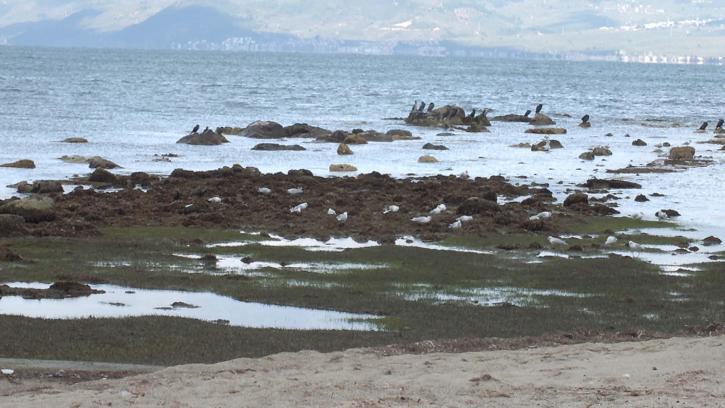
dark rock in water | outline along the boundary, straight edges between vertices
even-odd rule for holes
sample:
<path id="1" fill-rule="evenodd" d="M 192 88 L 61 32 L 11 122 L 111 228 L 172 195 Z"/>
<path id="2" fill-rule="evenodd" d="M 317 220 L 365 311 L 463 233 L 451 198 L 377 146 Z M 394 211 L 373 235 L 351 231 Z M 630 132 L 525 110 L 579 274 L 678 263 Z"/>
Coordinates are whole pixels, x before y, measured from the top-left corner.
<path id="1" fill-rule="evenodd" d="M 114 169 L 120 167 L 119 165 L 109 160 L 105 159 L 101 157 L 96 156 L 92 157 L 88 160 L 89 168 L 96 169 L 94 168 L 109 169 Z"/>
<path id="2" fill-rule="evenodd" d="M 607 216 L 612 215 L 619 214 L 619 211 L 605 205 L 599 204 L 595 204 L 590 207 L 590 209 L 594 214 L 602 216 Z"/>
<path id="3" fill-rule="evenodd" d="M 32 193 L 33 185 L 25 181 L 23 181 L 11 186 L 8 187 L 14 187 L 16 188 L 18 193 L 25 194 L 27 194 Z"/>
<path id="4" fill-rule="evenodd" d="M 325 136 L 331 133 L 329 130 L 317 127 L 311 126 L 305 123 L 298 123 L 284 128 L 287 136 L 285 137 L 296 138 L 317 138 Z"/>
<path id="5" fill-rule="evenodd" d="M 664 147 L 671 147 L 671 144 L 669 142 L 665 142 L 661 145 Z"/>
<path id="6" fill-rule="evenodd" d="M 560 134 L 566 134 L 567 130 L 563 128 L 533 128 L 531 129 L 527 129 L 524 133 L 535 134 L 551 135 Z"/>
<path id="7" fill-rule="evenodd" d="M 7 285 L 0 285 L 0 297 L 7 296 L 20 296 L 26 299 L 57 299 L 74 298 L 88 296 L 96 294 L 106 293 L 100 290 L 94 290 L 88 285 L 76 282 L 69 282 L 61 281 L 53 284 L 47 289 L 14 288 Z"/>
<path id="8" fill-rule="evenodd" d="M 590 122 L 583 122 L 579 124 L 580 127 L 586 129 L 591 128 L 592 126 Z"/>
<path id="9" fill-rule="evenodd" d="M 595 156 L 593 152 L 589 151 L 587 152 L 585 152 L 580 155 L 579 156 L 580 159 L 585 160 L 591 161 L 595 159 Z"/>
<path id="10" fill-rule="evenodd" d="M 545 140 L 531 146 L 531 151 L 548 151 L 552 149 L 560 149 L 564 146 L 557 140 Z"/>
<path id="11" fill-rule="evenodd" d="M 306 149 L 299 145 L 286 145 L 270 143 L 261 143 L 253 147 L 252 150 L 259 151 L 305 151 Z"/>
<path id="12" fill-rule="evenodd" d="M 538 112 L 530 122 L 531 125 L 538 126 L 549 126 L 554 125 L 557 123 L 556 122 L 546 115 Z"/>
<path id="13" fill-rule="evenodd" d="M 88 143 L 88 140 L 84 138 L 80 137 L 70 137 L 72 138 L 67 138 L 62 141 L 63 143 L 78 144 L 83 144 Z"/>
<path id="14" fill-rule="evenodd" d="M 518 114 L 508 114 L 506 115 L 493 117 L 490 121 L 494 121 L 511 122 L 530 123 L 532 119 L 531 117 L 530 117 Z"/>
<path id="15" fill-rule="evenodd" d="M 353 134 L 364 133 L 365 131 L 363 129 L 359 128 L 354 128 L 356 129 L 352 129 L 351 133 Z"/>
<path id="16" fill-rule="evenodd" d="M 253 258 L 246 256 L 248 257 L 245 257 L 241 258 L 241 261 L 245 264 L 250 264 L 254 262 Z"/>
<path id="17" fill-rule="evenodd" d="M 422 148 L 422 149 L 429 150 L 449 150 L 446 146 L 442 145 L 437 145 L 430 143 L 426 143 Z"/>
<path id="18" fill-rule="evenodd" d="M 202 133 L 192 133 L 179 139 L 176 143 L 182 144 L 197 145 L 208 146 L 219 145 L 230 142 L 223 136 L 211 130 L 208 130 Z"/>
<path id="19" fill-rule="evenodd" d="M 179 301 L 178 301 L 171 303 L 171 307 L 175 309 L 179 308 L 194 309 L 199 308 L 199 306 L 194 305 Z"/>
<path id="20" fill-rule="evenodd" d="M 444 137 L 449 136 L 453 136 L 456 134 L 449 132 L 441 132 L 443 133 L 439 133 L 435 136 Z"/>
<path id="21" fill-rule="evenodd" d="M 118 178 L 112 173 L 102 168 L 97 168 L 89 177 L 89 181 L 97 183 L 109 183 L 114 184 L 118 182 Z"/>
<path id="22" fill-rule="evenodd" d="M 634 146 L 638 146 L 640 147 L 647 146 L 647 143 L 641 139 L 638 139 L 632 142 L 633 147 Z"/>
<path id="23" fill-rule="evenodd" d="M 347 144 L 342 143 L 338 146 L 337 153 L 339 155 L 351 155 L 354 153 L 353 152 Z"/>
<path id="24" fill-rule="evenodd" d="M 490 121 L 483 114 L 473 117 L 467 114 L 463 108 L 452 105 L 448 105 L 434 109 L 430 112 L 411 111 L 405 122 L 411 125 L 433 127 L 440 127 L 476 124 L 483 127 L 490 126 Z"/>
<path id="25" fill-rule="evenodd" d="M 667 216 L 665 217 L 668 218 L 678 217 L 682 215 L 677 211 L 672 209 L 663 209 L 659 211 L 658 214 L 661 213 Z"/>
<path id="26" fill-rule="evenodd" d="M 261 139 L 274 139 L 287 137 L 287 132 L 281 124 L 271 121 L 258 121 L 250 124 L 244 131 L 240 133 L 240 136 Z"/>
<path id="27" fill-rule="evenodd" d="M 0 206 L 0 214 L 6 214 L 17 215 L 23 217 L 27 223 L 37 223 L 45 221 L 50 221 L 55 220 L 54 201 L 47 197 L 34 196 L 25 199 L 17 200 L 9 200 Z"/>
<path id="28" fill-rule="evenodd" d="M 635 201 L 638 202 L 646 202 L 650 201 L 645 195 L 641 194 L 635 197 Z"/>
<path id="29" fill-rule="evenodd" d="M 612 154 L 611 150 L 610 149 L 606 147 L 600 146 L 601 147 L 597 147 L 593 148 L 591 152 L 596 156 L 611 156 Z"/>
<path id="30" fill-rule="evenodd" d="M 641 185 L 636 183 L 622 180 L 608 179 L 594 179 L 590 179 L 584 184 L 580 186 L 585 187 L 591 189 L 638 189 L 642 187 Z"/>
<path id="31" fill-rule="evenodd" d="M 457 212 L 460 215 L 470 215 L 485 214 L 493 214 L 501 210 L 497 202 L 489 200 L 476 197 L 473 197 L 466 200 L 458 207 Z"/>
<path id="32" fill-rule="evenodd" d="M 32 193 L 41 194 L 48 194 L 63 193 L 64 191 L 63 187 L 61 183 L 56 181 L 44 181 L 35 181 L 32 186 Z"/>
<path id="33" fill-rule="evenodd" d="M 472 123 L 469 127 L 465 129 L 466 132 L 471 133 L 486 133 L 490 132 L 488 128 L 484 126 L 480 125 L 476 123 Z"/>
<path id="34" fill-rule="evenodd" d="M 584 205 L 588 206 L 589 202 L 589 199 L 587 194 L 579 192 L 571 194 L 567 197 L 563 203 L 564 207 L 570 207 L 578 205 Z"/>
<path id="35" fill-rule="evenodd" d="M 25 220 L 22 216 L 9 214 L 0 214 L 0 238 L 6 238 L 18 236 L 23 236 L 29 233 L 25 226 Z"/>
<path id="36" fill-rule="evenodd" d="M 343 143 L 348 145 L 355 144 L 367 144 L 368 142 L 363 133 L 359 133 L 355 134 L 351 134 L 345 137 L 343 141 Z"/>
<path id="37" fill-rule="evenodd" d="M 215 131 L 217 134 L 222 135 L 232 135 L 236 136 L 241 135 L 241 134 L 244 130 L 244 128 L 234 127 L 217 127 Z"/>
<path id="38" fill-rule="evenodd" d="M 410 138 L 412 137 L 412 133 L 410 131 L 401 129 L 394 129 L 386 131 L 386 135 L 393 137 Z"/>
<path id="39" fill-rule="evenodd" d="M 0 167 L 13 168 L 28 169 L 32 169 L 36 168 L 36 167 L 35 163 L 31 160 L 24 159 L 26 160 L 20 160 L 13 162 L 0 165 Z"/>
<path id="40" fill-rule="evenodd" d="M 709 236 L 703 240 L 703 245 L 706 246 L 713 246 L 722 244 L 722 241 L 718 238 L 714 236 Z"/>

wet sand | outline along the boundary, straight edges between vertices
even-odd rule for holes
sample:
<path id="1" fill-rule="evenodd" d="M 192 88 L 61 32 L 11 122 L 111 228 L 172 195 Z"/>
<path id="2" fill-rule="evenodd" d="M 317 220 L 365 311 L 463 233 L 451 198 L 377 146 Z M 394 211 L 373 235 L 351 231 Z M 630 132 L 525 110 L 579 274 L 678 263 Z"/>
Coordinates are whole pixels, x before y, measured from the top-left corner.
<path id="1" fill-rule="evenodd" d="M 71 385 L 61 383 L 40 385 L 33 390 L 18 384 L 15 392 L 11 386 L 0 399 L 0 405 L 19 407 L 59 406 L 80 407 L 103 406 L 167 406 L 171 407 L 224 406 L 307 406 L 329 407 L 468 406 L 515 407 L 522 406 L 568 407 L 595 406 L 722 406 L 725 399 L 725 369 L 721 363 L 725 358 L 725 338 L 717 336 L 700 338 L 677 338 L 613 344 L 593 343 L 515 350 L 503 350 L 450 354 L 446 353 L 386 355 L 378 350 L 358 349 L 326 354 L 309 351 L 279 354 L 257 359 L 240 359 L 213 365 L 196 365 L 180 366 L 124 379 L 89 382 Z"/>

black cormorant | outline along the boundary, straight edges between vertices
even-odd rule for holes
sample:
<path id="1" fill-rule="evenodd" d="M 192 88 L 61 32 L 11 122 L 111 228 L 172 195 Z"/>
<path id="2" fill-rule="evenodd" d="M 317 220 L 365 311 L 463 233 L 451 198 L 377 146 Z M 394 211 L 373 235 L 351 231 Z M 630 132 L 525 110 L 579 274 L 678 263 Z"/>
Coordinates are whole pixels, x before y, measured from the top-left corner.
<path id="1" fill-rule="evenodd" d="M 200 125 L 198 124 L 194 126 L 192 130 L 192 133 L 197 133 L 200 127 Z"/>
<path id="2" fill-rule="evenodd" d="M 716 129 L 722 129 L 724 124 L 725 124 L 725 120 L 721 119 L 719 119 L 716 125 Z"/>
<path id="3" fill-rule="evenodd" d="M 581 119 L 582 123 L 588 123 L 590 119 L 590 116 L 588 114 L 584 115 Z"/>
<path id="4" fill-rule="evenodd" d="M 476 109 L 474 108 L 471 113 L 468 117 L 470 118 L 474 118 L 476 113 Z"/>
<path id="5" fill-rule="evenodd" d="M 431 102 L 428 106 L 427 111 L 427 112 L 431 112 L 434 108 L 435 104 Z"/>
<path id="6" fill-rule="evenodd" d="M 535 110 L 535 113 L 538 114 L 540 113 L 543 108 L 543 104 L 538 104 Z"/>
<path id="7" fill-rule="evenodd" d="M 700 131 L 704 131 L 706 130 L 708 126 L 708 122 L 706 121 L 704 122 L 703 122 L 699 129 Z"/>
<path id="8" fill-rule="evenodd" d="M 210 130 L 208 126 L 206 127 L 205 128 L 203 132 L 204 133 L 205 133 Z"/>
<path id="9" fill-rule="evenodd" d="M 423 112 L 426 106 L 425 102 L 423 101 L 422 101 L 420 106 L 418 110 L 418 112 Z"/>
<path id="10" fill-rule="evenodd" d="M 529 117 L 530 113 L 531 115 L 531 110 L 527 110 L 524 115 L 524 117 Z"/>

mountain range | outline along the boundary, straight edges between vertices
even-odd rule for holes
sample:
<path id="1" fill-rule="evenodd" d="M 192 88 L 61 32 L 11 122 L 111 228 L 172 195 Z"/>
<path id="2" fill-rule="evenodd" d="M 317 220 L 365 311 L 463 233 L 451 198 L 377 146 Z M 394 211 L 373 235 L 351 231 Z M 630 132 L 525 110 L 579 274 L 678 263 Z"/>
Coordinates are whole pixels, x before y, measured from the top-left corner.
<path id="1" fill-rule="evenodd" d="M 577 54 L 587 56 L 648 53 L 671 56 L 691 55 L 712 58 L 725 56 L 725 0 L 610 0 L 573 2 L 568 0 L 373 0 L 355 2 L 332 0 L 186 0 L 0 0 L 0 44 L 89 47 L 164 48 L 379 53 L 413 53 L 439 55 L 463 53 L 544 55 Z"/>

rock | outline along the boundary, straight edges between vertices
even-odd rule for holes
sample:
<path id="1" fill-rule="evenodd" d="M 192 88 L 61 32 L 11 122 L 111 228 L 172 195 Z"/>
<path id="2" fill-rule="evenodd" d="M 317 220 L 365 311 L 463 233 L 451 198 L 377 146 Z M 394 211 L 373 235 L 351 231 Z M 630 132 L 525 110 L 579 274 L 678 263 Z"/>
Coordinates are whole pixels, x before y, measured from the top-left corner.
<path id="1" fill-rule="evenodd" d="M 179 139 L 176 143 L 183 144 L 208 146 L 219 145 L 230 142 L 223 136 L 211 130 L 207 130 L 202 133 L 192 133 Z"/>
<path id="2" fill-rule="evenodd" d="M 580 186 L 585 187 L 591 189 L 638 189 L 642 187 L 641 185 L 636 183 L 622 180 L 610 179 L 590 179 L 584 184 Z"/>
<path id="3" fill-rule="evenodd" d="M 82 156 L 76 155 L 65 155 L 59 158 L 59 159 L 66 163 L 73 164 L 86 164 L 89 162 L 90 158 Z"/>
<path id="4" fill-rule="evenodd" d="M 344 144 L 367 144 L 368 142 L 364 135 L 362 133 L 358 133 L 356 134 L 351 134 L 345 137 L 343 141 Z"/>
<path id="5" fill-rule="evenodd" d="M 589 202 L 588 194 L 580 192 L 571 194 L 567 197 L 563 203 L 564 207 L 570 207 L 580 205 L 584 205 L 588 206 Z"/>
<path id="6" fill-rule="evenodd" d="M 240 134 L 240 136 L 261 139 L 268 139 L 283 138 L 288 136 L 288 133 L 283 126 L 278 123 L 271 121 L 258 121 L 250 124 Z"/>
<path id="7" fill-rule="evenodd" d="M 426 143 L 422 148 L 422 149 L 427 150 L 449 150 L 446 146 L 442 145 L 437 145 L 430 143 Z"/>
<path id="8" fill-rule="evenodd" d="M 560 134 L 566 134 L 567 130 L 563 128 L 533 128 L 531 129 L 527 129 L 524 133 L 535 134 L 551 135 Z"/>
<path id="9" fill-rule="evenodd" d="M 243 128 L 235 127 L 217 127 L 215 130 L 216 133 L 220 135 L 230 135 L 239 136 L 244 130 Z"/>
<path id="10" fill-rule="evenodd" d="M 121 167 L 115 163 L 111 161 L 97 156 L 95 156 L 88 159 L 89 168 L 96 169 L 94 168 L 109 169 L 113 169 Z"/>
<path id="11" fill-rule="evenodd" d="M 159 178 L 155 176 L 152 176 L 147 173 L 143 172 L 135 172 L 130 175 L 129 181 L 132 186 L 139 185 L 146 187 L 150 186 L 154 182 L 159 180 Z"/>
<path id="12" fill-rule="evenodd" d="M 588 160 L 590 161 L 595 159 L 595 156 L 593 152 L 589 151 L 587 152 L 585 152 L 580 155 L 579 156 L 580 159 L 584 160 Z"/>
<path id="13" fill-rule="evenodd" d="M 349 164 L 348 164 L 331 164 L 329 167 L 329 171 L 332 172 L 354 172 L 359 170 L 354 166 Z"/>
<path id="14" fill-rule="evenodd" d="M 706 246 L 714 246 L 722 244 L 722 241 L 718 238 L 714 236 L 709 236 L 703 240 L 703 245 Z"/>
<path id="15" fill-rule="evenodd" d="M 104 183 L 108 183 L 115 184 L 118 180 L 116 176 L 110 172 L 102 168 L 97 168 L 89 177 L 89 182 Z"/>
<path id="16" fill-rule="evenodd" d="M 13 168 L 29 169 L 33 169 L 36 168 L 35 163 L 31 160 L 23 159 L 25 160 L 20 160 L 13 162 L 0 165 L 0 167 Z"/>
<path id="17" fill-rule="evenodd" d="M 407 140 L 412 138 L 412 134 L 410 131 L 401 129 L 391 129 L 386 132 L 386 135 L 390 136 L 394 140 Z"/>
<path id="18" fill-rule="evenodd" d="M 421 163 L 437 163 L 440 161 L 431 155 L 424 155 L 420 157 L 419 156 L 418 162 Z"/>
<path id="19" fill-rule="evenodd" d="M 51 221 L 55 219 L 54 202 L 53 200 L 47 197 L 30 197 L 19 200 L 11 200 L 0 206 L 0 214 L 8 214 L 17 215 L 23 217 L 26 222 L 35 223 L 46 221 Z"/>
<path id="20" fill-rule="evenodd" d="M 646 202 L 650 201 L 645 195 L 641 194 L 635 197 L 635 201 L 638 202 Z"/>
<path id="21" fill-rule="evenodd" d="M 659 218 L 669 218 L 678 217 L 682 215 L 677 211 L 672 209 L 671 209 L 663 209 L 659 211 L 658 211 L 656 215 Z"/>
<path id="22" fill-rule="evenodd" d="M 261 143 L 254 146 L 251 150 L 260 151 L 305 151 L 306 149 L 299 145 L 287 145 L 271 143 Z"/>
<path id="23" fill-rule="evenodd" d="M 552 149 L 558 149 L 563 148 L 563 146 L 560 141 L 555 140 L 551 139 L 553 140 L 545 140 L 531 146 L 531 151 L 548 151 Z"/>
<path id="24" fill-rule="evenodd" d="M 601 147 L 596 147 L 592 149 L 592 153 L 596 156 L 611 156 L 612 154 L 611 150 L 606 147 L 600 146 Z"/>
<path id="25" fill-rule="evenodd" d="M 353 152 L 347 144 L 342 143 L 338 146 L 337 150 L 337 154 L 340 155 L 351 155 L 354 153 Z"/>
<path id="26" fill-rule="evenodd" d="M 25 235 L 29 233 L 25 226 L 25 220 L 22 216 L 10 214 L 0 214 L 0 238 L 6 238 Z"/>
<path id="27" fill-rule="evenodd" d="M 592 126 L 590 122 L 582 122 L 578 125 L 582 128 L 587 129 L 592 127 L 590 126 Z"/>
<path id="28" fill-rule="evenodd" d="M 61 183 L 56 181 L 46 181 L 42 180 L 33 182 L 32 186 L 31 193 L 42 194 L 46 194 L 63 193 L 64 191 L 63 187 Z"/>
<path id="29" fill-rule="evenodd" d="M 678 160 L 693 160 L 695 153 L 695 148 L 688 146 L 681 147 L 671 147 L 669 154 L 669 159 L 677 161 Z"/>
<path id="30" fill-rule="evenodd" d="M 492 121 L 513 122 L 530 123 L 532 119 L 528 116 L 526 116 L 518 114 L 508 114 L 506 115 L 493 117 L 491 120 Z"/>
<path id="31" fill-rule="evenodd" d="M 498 212 L 500 208 L 497 202 L 477 197 L 472 197 L 467 199 L 462 203 L 458 206 L 457 213 L 458 215 L 462 215 L 471 216 L 479 214 L 492 214 Z"/>
<path id="32" fill-rule="evenodd" d="M 469 127 L 465 129 L 466 132 L 471 133 L 486 133 L 490 132 L 488 128 L 482 125 L 476 123 L 472 123 Z"/>
<path id="33" fill-rule="evenodd" d="M 632 142 L 633 147 L 634 146 L 638 146 L 640 147 L 647 146 L 647 143 L 641 139 L 638 139 Z"/>
<path id="34" fill-rule="evenodd" d="M 298 123 L 284 128 L 287 137 L 294 138 L 317 138 L 326 136 L 331 134 L 329 130 L 317 127 L 311 126 L 305 123 Z"/>
<path id="35" fill-rule="evenodd" d="M 78 144 L 83 144 L 88 143 L 88 140 L 84 138 L 80 137 L 69 137 L 71 138 L 67 138 L 62 141 L 63 143 Z"/>
<path id="36" fill-rule="evenodd" d="M 549 126 L 557 124 L 551 118 L 544 114 L 538 112 L 530 122 L 531 125 L 538 126 Z"/>

